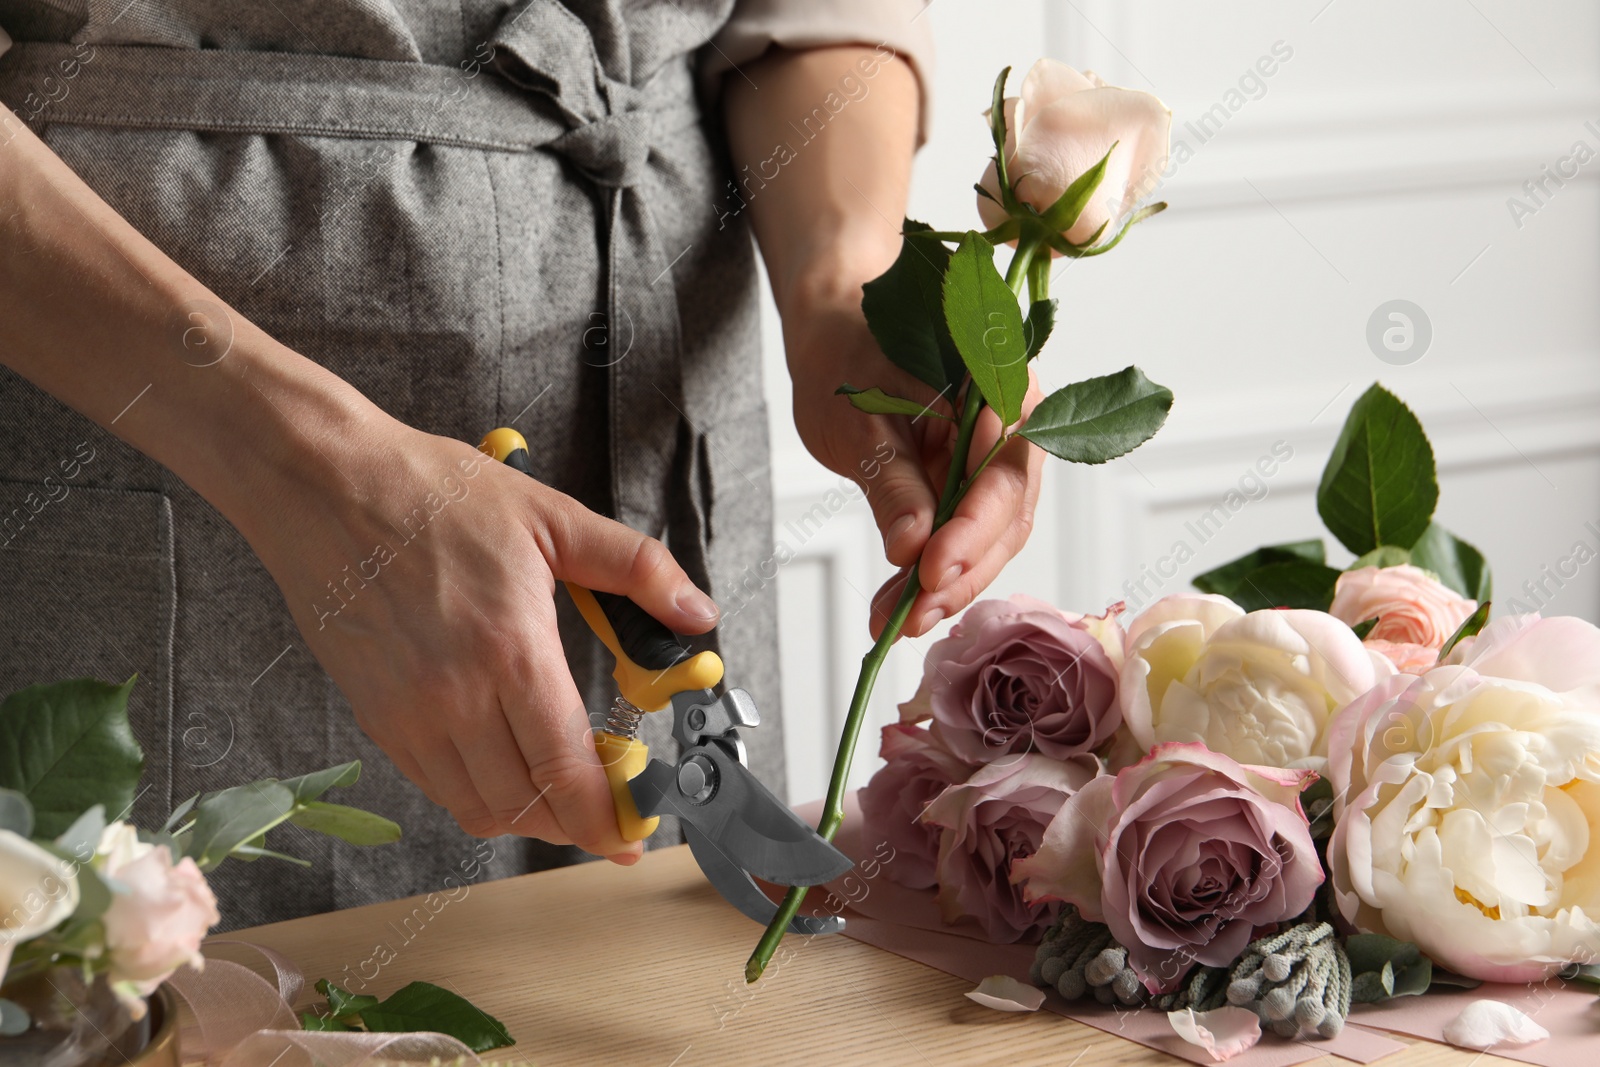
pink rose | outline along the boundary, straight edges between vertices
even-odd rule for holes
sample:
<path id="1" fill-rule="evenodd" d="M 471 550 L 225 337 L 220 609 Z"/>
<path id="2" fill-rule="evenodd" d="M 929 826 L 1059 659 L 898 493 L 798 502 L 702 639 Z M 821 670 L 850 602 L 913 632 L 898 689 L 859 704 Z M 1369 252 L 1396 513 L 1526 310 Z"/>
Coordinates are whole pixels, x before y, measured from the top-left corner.
<path id="1" fill-rule="evenodd" d="M 1098 618 L 1066 612 L 1020 593 L 1007 600 L 986 599 L 971 605 L 946 637 L 934 643 L 926 655 L 923 681 L 913 698 L 900 706 L 902 723 L 933 719 L 932 730 L 951 751 L 971 763 L 985 763 L 1003 754 L 1037 752 L 1057 760 L 1099 749 L 1111 740 L 1123 722 L 1118 697 L 1118 676 L 1122 662 L 1122 630 L 1115 620 L 1120 603 Z"/>
<path id="2" fill-rule="evenodd" d="M 1316 777 L 1312 772 L 1245 766 L 1195 743 L 1169 743 L 1156 746 L 1147 758 L 1113 776 L 1098 777 L 1073 795 L 1050 824 L 1036 855 L 1013 866 L 1013 878 L 1026 881 L 1025 896 L 1030 901 L 1061 899 L 1075 904 L 1086 919 L 1105 923 L 1129 953 L 1129 963 L 1151 992 L 1171 991 L 1195 963 L 1220 967 L 1231 963 L 1262 929 L 1302 914 L 1324 877 L 1298 797 L 1302 788 Z"/>
<path id="3" fill-rule="evenodd" d="M 1366 648 L 1383 656 L 1402 674 L 1415 676 L 1424 673 L 1438 663 L 1440 648 L 1424 645 L 1375 639 L 1370 636 L 1363 642 Z"/>
<path id="4" fill-rule="evenodd" d="M 922 821 L 923 812 L 944 789 L 967 778 L 974 768 L 951 753 L 928 730 L 913 724 L 896 723 L 883 727 L 880 754 L 886 763 L 857 794 L 863 821 L 863 839 L 871 843 L 886 842 L 893 848 L 896 862 L 884 867 L 885 875 L 899 884 L 919 890 L 936 884 L 935 870 L 939 847 L 940 827 Z"/>
<path id="5" fill-rule="evenodd" d="M 975 918 L 991 942 L 1004 943 L 1038 939 L 1057 916 L 1058 907 L 1046 902 L 1028 902 L 1011 879 L 1014 861 L 1030 856 L 1038 849 L 1046 828 L 1068 798 L 1095 778 L 1100 769 L 1096 758 L 1082 755 L 1064 763 L 1035 753 L 997 761 L 976 771 L 966 782 L 948 788 L 925 810 L 924 821 L 942 828 L 937 861 L 938 901 L 945 923 L 953 923 L 963 916 Z"/>
<path id="6" fill-rule="evenodd" d="M 1439 649 L 1477 607 L 1476 601 L 1464 598 L 1418 567 L 1407 564 L 1381 568 L 1371 566 L 1345 572 L 1338 577 L 1329 613 L 1351 626 L 1376 617 L 1379 621 L 1366 636 L 1368 642 L 1380 641 Z"/>
<path id="7" fill-rule="evenodd" d="M 109 979 L 131 1006 L 152 993 L 174 970 L 185 964 L 203 967 L 200 945 L 209 928 L 221 920 L 214 897 L 196 863 L 186 856 L 174 865 L 168 847 L 138 842 L 130 826 L 115 822 L 104 831 L 96 864 L 113 888 L 112 900 L 103 917 L 106 945 L 110 960 Z"/>

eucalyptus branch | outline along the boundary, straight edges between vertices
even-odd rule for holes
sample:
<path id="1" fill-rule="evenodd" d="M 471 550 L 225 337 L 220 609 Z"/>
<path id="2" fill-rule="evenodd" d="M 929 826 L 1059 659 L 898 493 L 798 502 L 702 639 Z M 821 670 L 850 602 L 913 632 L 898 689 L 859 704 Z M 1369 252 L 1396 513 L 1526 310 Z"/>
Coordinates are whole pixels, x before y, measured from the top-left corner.
<path id="1" fill-rule="evenodd" d="M 898 638 L 920 589 L 919 567 L 914 564 L 908 573 L 905 585 L 877 641 L 865 656 L 844 725 L 828 790 L 818 825 L 818 835 L 831 841 L 843 820 L 843 805 L 848 775 L 875 682 L 891 647 Z M 978 418 L 984 406 L 982 396 L 969 380 L 950 465 L 933 526 L 935 531 L 948 521 L 960 499 L 977 474 L 963 479 Z M 809 886 L 794 886 L 789 889 L 745 966 L 747 984 L 759 980 L 806 896 Z"/>

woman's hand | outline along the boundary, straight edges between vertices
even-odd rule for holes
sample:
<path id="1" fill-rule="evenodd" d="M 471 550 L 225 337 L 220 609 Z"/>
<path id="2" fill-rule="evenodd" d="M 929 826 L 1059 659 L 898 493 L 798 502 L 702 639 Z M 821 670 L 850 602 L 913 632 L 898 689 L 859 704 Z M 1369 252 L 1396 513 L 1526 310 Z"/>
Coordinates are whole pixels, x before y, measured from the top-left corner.
<path id="1" fill-rule="evenodd" d="M 794 419 L 807 449 L 827 468 L 861 483 L 882 536 L 888 560 L 902 569 L 874 595 L 870 626 L 876 638 L 903 589 L 910 566 L 920 558 L 919 579 L 922 588 L 902 632 L 918 637 L 969 605 L 1023 546 L 1032 527 L 1043 468 L 1043 453 L 1020 438 L 1007 442 L 941 528 L 933 533 L 934 514 L 946 479 L 956 434 L 954 423 L 933 413 L 952 415 L 951 403 L 886 359 L 866 326 L 857 291 L 853 301 L 848 294 L 785 315 L 785 340 L 794 391 Z M 876 387 L 929 404 L 930 414 L 919 417 L 866 414 L 833 391 L 844 381 L 859 388 Z M 1001 434 L 998 418 L 986 408 L 973 435 L 967 474 L 980 463 Z M 1025 416 L 1042 397 L 1035 380 L 1024 403 Z"/>
<path id="2" fill-rule="evenodd" d="M 416 431 L 374 411 L 364 421 L 359 446 L 340 449 L 339 473 L 320 485 L 311 479 L 274 504 L 277 521 L 246 524 L 253 545 L 279 584 L 308 645 L 348 699 L 360 726 L 431 800 L 449 810 L 464 831 L 482 837 L 513 833 L 579 847 L 630 864 L 642 848 L 619 838 L 613 802 L 583 705 L 564 658 L 553 599 L 556 578 L 630 597 L 675 632 L 701 633 L 715 624 L 716 610 L 659 542 L 581 507 L 576 501 L 458 442 Z"/>

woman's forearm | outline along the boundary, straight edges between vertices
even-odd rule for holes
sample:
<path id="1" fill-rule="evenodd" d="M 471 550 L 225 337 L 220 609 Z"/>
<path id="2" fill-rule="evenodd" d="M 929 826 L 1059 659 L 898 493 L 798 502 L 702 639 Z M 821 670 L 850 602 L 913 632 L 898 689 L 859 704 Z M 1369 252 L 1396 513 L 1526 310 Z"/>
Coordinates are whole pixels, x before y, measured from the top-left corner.
<path id="1" fill-rule="evenodd" d="M 726 81 L 726 111 L 738 199 L 731 206 L 749 213 L 780 309 L 786 314 L 820 301 L 860 302 L 860 284 L 882 272 L 897 255 L 917 131 L 921 89 L 910 66 L 887 48 L 853 45 L 794 51 L 776 48 Z"/>
<path id="2" fill-rule="evenodd" d="M 378 412 L 342 380 L 269 338 L 139 234 L 10 113 L 0 110 L 0 362 L 169 468 L 243 529 L 264 517 L 263 488 L 289 479 L 307 481 L 336 476 L 329 437 Z"/>

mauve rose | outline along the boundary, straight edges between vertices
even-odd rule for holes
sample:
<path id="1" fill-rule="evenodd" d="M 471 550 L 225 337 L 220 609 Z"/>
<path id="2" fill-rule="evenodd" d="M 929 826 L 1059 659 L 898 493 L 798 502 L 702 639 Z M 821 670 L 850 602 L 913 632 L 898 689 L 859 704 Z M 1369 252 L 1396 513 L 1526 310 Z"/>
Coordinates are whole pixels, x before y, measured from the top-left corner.
<path id="1" fill-rule="evenodd" d="M 976 771 L 966 782 L 947 788 L 927 809 L 922 819 L 941 828 L 937 861 L 938 901 L 944 922 L 951 923 L 966 915 L 977 920 L 988 940 L 999 944 L 1038 939 L 1055 919 L 1060 907 L 1047 902 L 1028 902 L 1011 879 L 1013 863 L 1031 856 L 1038 848 L 1048 826 L 1070 796 L 1095 779 L 1101 769 L 1093 756 L 1080 756 L 1061 762 L 1035 753 L 999 760 Z"/>
<path id="2" fill-rule="evenodd" d="M 1060 899 L 1075 904 L 1084 918 L 1105 923 L 1129 953 L 1129 963 L 1151 992 L 1171 991 L 1194 963 L 1219 967 L 1231 963 L 1263 928 L 1301 915 L 1324 877 L 1298 797 L 1314 773 L 1245 766 L 1195 743 L 1169 743 L 1156 746 L 1143 761 L 1116 774 L 1095 779 L 1074 793 L 1051 823 L 1035 856 L 1014 865 L 1012 878 L 1023 882 L 1028 901 Z"/>
<path id="3" fill-rule="evenodd" d="M 1097 618 L 1066 612 L 1021 593 L 1007 600 L 987 599 L 970 606 L 946 637 L 934 643 L 926 655 L 923 679 L 914 697 L 900 706 L 902 723 L 933 719 L 932 731 L 956 754 L 972 763 L 985 763 L 1005 754 L 1035 752 L 1058 760 L 1099 749 L 1111 740 L 1122 723 L 1117 680 L 1122 664 L 1122 629 L 1114 618 L 1123 608 L 1119 603 Z"/>
<path id="4" fill-rule="evenodd" d="M 1352 627 L 1373 617 L 1379 620 L 1365 638 L 1370 642 L 1381 641 L 1439 649 L 1477 607 L 1477 601 L 1464 598 L 1418 567 L 1409 564 L 1380 568 L 1371 566 L 1345 572 L 1338 577 L 1329 613 Z"/>
<path id="5" fill-rule="evenodd" d="M 951 753 L 926 729 L 913 724 L 897 723 L 883 726 L 880 756 L 887 762 L 857 794 L 863 821 L 863 839 L 869 843 L 887 842 L 894 850 L 895 862 L 884 867 L 885 876 L 898 884 L 917 889 L 935 886 L 940 827 L 921 821 L 924 810 L 947 787 L 966 780 L 974 768 Z"/>

